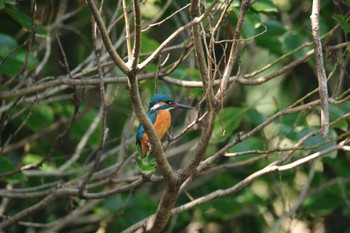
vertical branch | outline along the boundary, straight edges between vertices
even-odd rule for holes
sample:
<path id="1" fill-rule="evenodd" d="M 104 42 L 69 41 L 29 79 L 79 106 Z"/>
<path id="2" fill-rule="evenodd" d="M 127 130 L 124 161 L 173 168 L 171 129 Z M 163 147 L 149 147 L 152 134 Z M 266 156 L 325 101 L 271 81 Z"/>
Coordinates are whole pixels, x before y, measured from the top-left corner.
<path id="1" fill-rule="evenodd" d="M 96 27 L 96 23 L 92 20 L 93 29 L 92 38 L 93 44 L 93 48 L 95 53 L 96 61 L 98 69 L 99 82 L 100 92 L 100 96 L 102 112 L 102 127 L 100 137 L 99 146 L 97 151 L 97 155 L 96 157 L 92 168 L 86 176 L 83 181 L 79 189 L 79 195 L 81 195 L 93 174 L 96 170 L 102 156 L 108 131 L 108 129 L 106 126 L 106 118 L 108 105 L 105 102 L 105 90 L 103 77 L 103 73 L 100 60 L 101 53 L 101 49 L 96 46 L 97 31 Z"/>
<path id="2" fill-rule="evenodd" d="M 202 43 L 200 32 L 200 25 L 197 23 L 191 26 L 192 32 L 193 46 L 194 44 L 195 54 L 196 58 L 203 83 L 204 87 L 208 87 L 209 84 L 207 79 L 208 77 L 208 68 L 206 62 L 205 63 L 206 60 Z M 192 20 L 196 19 L 200 15 L 199 10 L 199 6 L 200 2 L 197 0 L 193 0 L 191 1 L 190 10 L 190 15 Z"/>
<path id="3" fill-rule="evenodd" d="M 206 125 L 203 127 L 203 131 L 198 144 L 196 151 L 194 155 L 189 162 L 184 168 L 180 175 L 180 183 L 184 182 L 187 178 L 194 174 L 196 168 L 200 163 L 209 143 L 212 133 L 214 126 L 216 113 L 215 108 L 215 99 L 213 91 L 213 80 L 209 79 L 210 75 L 207 73 L 212 71 L 207 66 L 205 62 L 205 57 L 202 45 L 202 41 L 200 36 L 199 27 L 193 25 L 192 28 L 195 51 L 199 67 L 200 67 L 201 76 L 203 83 L 204 90 L 206 94 L 206 101 L 208 104 L 208 113 L 205 118 Z M 198 18 L 199 14 L 199 0 L 191 0 L 190 12 L 192 18 Z M 218 2 L 216 1 L 212 2 L 212 6 Z"/>
<path id="4" fill-rule="evenodd" d="M 208 107 L 214 109 L 214 101 L 213 84 L 213 80 L 209 78 L 213 75 L 209 74 L 208 68 L 208 64 L 206 62 L 206 58 L 203 47 L 202 39 L 200 31 L 200 22 L 196 23 L 191 26 L 193 43 L 195 51 L 195 54 L 198 65 L 203 83 L 204 90 L 206 95 L 207 95 Z M 190 15 L 192 20 L 194 21 L 199 18 L 200 14 L 200 1 L 198 0 L 193 0 L 191 1 L 190 10 Z M 210 13 L 210 8 L 211 8 L 216 5 L 217 1 L 214 1 L 207 11 L 206 14 L 209 10 Z"/>
<path id="5" fill-rule="evenodd" d="M 126 37 L 127 48 L 128 58 L 128 62 L 129 64 L 132 60 L 132 53 L 131 40 L 130 33 L 129 20 L 127 7 L 126 2 L 126 0 L 122 0 L 123 9 L 125 25 Z"/>
<path id="6" fill-rule="evenodd" d="M 172 187 L 168 187 L 162 196 L 161 200 L 158 207 L 157 212 L 154 218 L 155 219 L 150 219 L 150 223 L 148 224 L 152 225 L 151 229 L 146 232 L 149 233 L 154 233 L 161 232 L 165 227 L 168 222 L 169 218 L 171 214 L 171 211 L 178 197 L 179 193 L 179 188 L 176 186 Z"/>
<path id="7" fill-rule="evenodd" d="M 141 47 L 141 15 L 140 8 L 138 0 L 133 0 L 134 14 L 134 45 L 132 59 L 132 65 L 131 63 L 132 70 L 135 70 L 137 67 L 139 59 Z"/>
<path id="8" fill-rule="evenodd" d="M 243 0 L 241 4 L 241 9 L 240 14 L 232 40 L 233 41 L 228 60 L 226 67 L 223 73 L 222 82 L 221 80 L 220 86 L 216 94 L 216 99 L 222 99 L 226 90 L 229 78 L 231 75 L 232 70 L 237 58 L 240 40 L 239 40 L 242 28 L 245 18 L 247 11 L 251 5 L 254 1 L 247 0 Z"/>
<path id="9" fill-rule="evenodd" d="M 323 63 L 323 57 L 322 46 L 319 33 L 319 20 L 320 4 L 320 0 L 313 0 L 312 8 L 312 12 L 310 17 L 311 21 L 313 41 L 315 54 L 317 74 L 318 81 L 319 87 L 319 92 L 321 104 L 321 119 L 322 135 L 327 135 L 329 130 L 329 119 L 328 100 L 327 79 Z"/>

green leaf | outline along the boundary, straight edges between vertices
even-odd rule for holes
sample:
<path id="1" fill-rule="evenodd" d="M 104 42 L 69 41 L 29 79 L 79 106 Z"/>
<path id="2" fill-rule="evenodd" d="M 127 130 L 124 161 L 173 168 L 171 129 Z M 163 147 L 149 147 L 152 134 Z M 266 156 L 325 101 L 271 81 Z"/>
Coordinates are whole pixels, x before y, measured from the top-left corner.
<path id="1" fill-rule="evenodd" d="M 5 12 L 14 19 L 17 23 L 21 25 L 29 31 L 31 31 L 32 27 L 32 21 L 30 17 L 22 12 L 17 10 L 16 8 L 8 7 L 6 9 L 5 7 Z"/>
<path id="2" fill-rule="evenodd" d="M 246 108 L 236 107 L 227 107 L 220 111 L 217 115 L 213 133 L 213 137 L 211 141 L 215 143 L 220 142 L 228 138 L 234 131 L 234 130 L 238 128 L 243 118 L 243 116 L 246 112 L 247 110 Z"/>
<path id="3" fill-rule="evenodd" d="M 0 155 L 0 165 L 1 163 L 0 170 L 0 174 L 1 174 L 5 173 L 10 172 L 16 169 L 16 168 L 12 162 L 9 158 L 5 157 L 5 155 Z M 26 179 L 24 175 L 20 172 L 12 175 L 1 178 L 2 179 L 6 181 L 15 181 L 24 180 Z"/>
<path id="4" fill-rule="evenodd" d="M 1 9 L 5 8 L 5 4 L 9 4 L 13 5 L 16 4 L 16 0 L 0 0 L 0 9 Z"/>
<path id="5" fill-rule="evenodd" d="M 328 135 L 327 136 L 317 135 L 314 136 L 309 138 L 305 141 L 304 145 L 310 147 L 318 145 L 321 145 L 316 148 L 311 150 L 311 151 L 315 152 L 326 149 L 332 146 L 336 146 L 336 142 L 334 141 L 326 143 L 325 142 L 329 139 L 334 138 L 337 136 L 335 131 L 334 130 L 330 130 Z M 316 129 L 308 128 L 306 128 L 299 132 L 299 138 L 301 138 L 310 132 L 311 132 Z M 335 153 L 330 153 L 331 156 L 335 156 L 337 153 L 337 151 L 333 152 Z"/>
<path id="6" fill-rule="evenodd" d="M 0 74 L 3 74 L 9 76 L 13 76 L 17 74 L 18 72 L 23 66 L 25 64 L 26 56 L 27 51 L 26 50 L 22 48 L 17 48 L 16 50 L 12 50 L 19 46 L 18 45 L 15 39 L 8 35 L 0 33 L 0 43 L 2 47 L 1 46 L 0 53 L 0 60 L 6 57 L 6 59 L 0 67 Z M 31 52 L 28 57 L 27 64 L 28 69 L 33 69 L 36 63 L 36 60 L 34 56 L 33 56 Z"/>
<path id="7" fill-rule="evenodd" d="M 285 36 L 282 43 L 283 47 L 283 49 L 285 52 L 289 52 L 298 48 L 299 47 L 308 40 L 306 36 L 302 34 L 290 31 L 288 31 Z M 302 48 L 295 52 L 293 55 L 294 58 L 299 58 L 306 54 L 308 52 L 308 48 Z"/>
<path id="8" fill-rule="evenodd" d="M 0 0 L 0 9 L 3 9 L 5 6 L 4 0 Z"/>
<path id="9" fill-rule="evenodd" d="M 127 199 L 124 199 L 124 204 L 127 200 L 128 204 L 125 208 L 123 212 L 123 215 L 120 216 L 121 223 L 126 222 L 127 222 L 126 226 L 130 226 L 131 223 L 134 223 L 152 214 L 156 211 L 157 207 L 157 203 L 153 200 L 151 195 L 145 195 L 144 193 L 140 192 L 135 192 L 135 194 L 131 197 L 129 201 Z"/>
<path id="10" fill-rule="evenodd" d="M 256 10 L 254 11 L 263 12 L 273 12 L 277 13 L 278 12 L 278 8 L 274 5 L 272 1 L 264 0 L 266 1 L 259 1 L 255 2 L 252 6 L 252 9 Z"/>
<path id="11" fill-rule="evenodd" d="M 6 157 L 4 156 L 6 155 L 1 155 L 0 158 L 0 165 L 1 163 L 0 170 L 0 174 L 4 173 L 9 172 L 15 169 L 15 167 L 12 162 L 11 160 Z"/>
<path id="12" fill-rule="evenodd" d="M 98 113 L 96 109 L 90 109 L 74 123 L 70 131 L 70 136 L 74 139 L 80 140 L 84 135 L 89 127 L 91 125 L 95 118 Z M 97 145 L 100 139 L 101 124 L 99 124 L 96 129 L 92 134 L 89 139 L 87 144 L 90 145 Z"/>
<path id="13" fill-rule="evenodd" d="M 159 43 L 155 40 L 148 37 L 144 35 L 143 35 L 141 39 L 142 46 L 141 47 L 141 52 L 143 53 L 152 52 L 156 50 L 159 46 Z"/>
<path id="14" fill-rule="evenodd" d="M 305 114 L 301 112 L 296 112 L 298 113 L 293 113 L 285 115 L 280 118 L 281 119 L 278 125 L 280 126 L 279 133 L 280 134 L 285 136 L 290 139 L 294 141 L 298 140 L 299 138 L 298 132 L 295 129 L 295 125 L 303 126 L 307 126 L 305 120 Z"/>
<path id="15" fill-rule="evenodd" d="M 335 174 L 337 174 L 338 177 L 342 177 L 346 178 L 350 177 L 350 170 L 348 165 L 349 161 L 348 163 L 350 157 L 349 156 L 340 156 L 336 159 L 330 158 L 331 157 L 326 157 L 322 160 L 327 168 L 328 168 L 327 172 L 331 172 Z"/>
<path id="16" fill-rule="evenodd" d="M 19 24 L 29 31 L 32 31 L 33 27 L 32 26 L 32 21 L 30 17 L 22 12 L 17 10 L 16 8 L 11 7 L 7 7 L 3 9 L 9 16 Z M 37 26 L 39 25 L 34 25 L 34 30 L 40 35 L 48 35 L 47 31 L 42 27 Z"/>
<path id="17" fill-rule="evenodd" d="M 102 209 L 108 210 L 110 212 L 114 212 L 123 207 L 125 203 L 125 199 L 124 201 L 120 196 L 112 196 L 114 197 L 107 198 L 104 202 L 104 208 Z"/>
<path id="18" fill-rule="evenodd" d="M 5 0 L 6 5 L 7 4 L 10 4 L 15 5 L 16 4 L 16 0 Z"/>
<path id="19" fill-rule="evenodd" d="M 349 111 L 345 111 L 340 107 L 342 106 L 334 105 L 330 105 L 329 108 L 330 120 L 331 122 L 336 120 L 342 117 L 346 113 Z M 335 126 L 334 124 L 333 128 L 340 128 L 344 130 L 346 130 L 348 128 L 348 124 L 346 120 L 345 119 L 341 121 L 339 121 Z"/>
<path id="20" fill-rule="evenodd" d="M 34 107 L 32 114 L 29 119 L 26 125 L 26 126 L 34 131 L 45 127 L 53 123 L 54 119 L 54 114 L 52 109 L 49 105 L 39 104 Z"/>
<path id="21" fill-rule="evenodd" d="M 136 164 L 137 164 L 139 168 L 142 173 L 147 173 L 155 171 L 156 160 L 155 159 L 154 155 L 153 155 L 150 153 L 148 153 L 145 158 L 141 158 L 141 156 L 137 156 L 135 160 L 136 160 Z"/>
<path id="22" fill-rule="evenodd" d="M 243 25 L 242 32 L 242 37 L 246 39 L 252 39 L 248 41 L 251 42 L 249 41 L 253 42 L 254 41 L 252 38 L 259 33 L 256 29 L 261 25 L 261 18 L 259 13 L 255 12 L 251 12 L 250 14 L 247 14 L 245 21 Z"/>
<path id="23" fill-rule="evenodd" d="M 212 200 L 209 206 L 204 206 L 203 210 L 205 214 L 203 214 L 208 221 L 212 220 L 216 221 L 220 221 L 232 219 L 232 216 L 239 213 L 246 205 L 243 203 L 238 203 L 236 199 L 231 196 Z"/>
<path id="24" fill-rule="evenodd" d="M 333 193 L 328 190 L 327 190 L 312 195 L 304 201 L 304 206 L 306 210 L 311 212 L 312 213 L 317 214 L 317 216 L 324 216 L 330 213 L 335 209 L 343 205 L 343 200 L 337 195 Z M 338 188 L 334 189 L 333 187 L 333 190 L 339 193 L 340 192 Z"/>
<path id="25" fill-rule="evenodd" d="M 338 22 L 343 29 L 345 33 L 349 33 L 350 31 L 350 25 L 345 19 L 343 16 L 336 14 L 335 13 L 332 17 Z"/>
<path id="26" fill-rule="evenodd" d="M 254 126 L 257 126 L 264 122 L 267 118 L 267 116 L 256 110 L 258 109 L 254 108 L 251 108 L 246 111 L 244 118 L 246 120 Z"/>
<path id="27" fill-rule="evenodd" d="M 251 137 L 241 142 L 234 146 L 235 147 L 230 148 L 228 152 L 240 152 L 250 150 L 260 150 L 264 149 L 264 146 L 262 142 L 256 137 Z"/>
<path id="28" fill-rule="evenodd" d="M 38 154 L 27 153 L 23 161 L 24 164 L 37 164 L 42 161 L 43 157 L 44 156 L 36 155 Z M 55 167 L 50 165 L 47 163 L 43 163 L 40 168 L 40 170 L 47 171 L 51 171 L 55 170 Z"/>
<path id="29" fill-rule="evenodd" d="M 17 75 L 18 71 L 24 66 L 26 58 L 26 51 L 23 49 L 17 49 L 13 54 L 8 57 L 0 67 L 0 74 L 3 74 L 8 76 L 12 76 Z M 27 67 L 30 71 L 31 70 L 33 69 L 36 63 L 36 61 L 34 57 L 30 54 L 27 61 Z"/>
<path id="30" fill-rule="evenodd" d="M 260 32 L 264 31 L 266 26 L 266 32 L 261 36 L 255 38 L 256 41 L 259 46 L 266 48 L 272 52 L 278 55 L 282 54 L 282 45 L 280 40 L 279 39 L 286 31 L 286 30 L 283 24 L 279 21 L 272 19 L 263 22 L 261 27 L 258 28 L 257 31 Z"/>
<path id="31" fill-rule="evenodd" d="M 7 55 L 10 51 L 18 46 L 17 41 L 9 35 L 0 33 L 0 43 L 2 47 L 2 49 L 0 51 L 0 57 L 2 58 Z"/>
<path id="32" fill-rule="evenodd" d="M 279 21 L 272 19 L 270 19 L 263 22 L 263 24 L 267 27 L 267 31 L 266 35 L 270 37 L 272 36 L 276 36 L 284 34 L 287 30 L 285 29 L 284 24 L 283 24 Z"/>

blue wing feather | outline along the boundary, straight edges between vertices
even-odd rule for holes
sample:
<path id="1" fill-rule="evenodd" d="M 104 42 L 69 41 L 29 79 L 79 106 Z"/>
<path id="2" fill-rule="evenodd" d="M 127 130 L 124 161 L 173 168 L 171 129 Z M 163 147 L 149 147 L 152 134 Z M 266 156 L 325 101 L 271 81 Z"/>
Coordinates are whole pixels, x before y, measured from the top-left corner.
<path id="1" fill-rule="evenodd" d="M 140 123 L 137 130 L 136 137 L 136 144 L 139 144 L 141 139 L 143 136 L 145 132 L 143 125 Z M 157 111 L 149 111 L 148 113 L 147 111 L 147 116 L 148 116 L 152 123 L 153 125 L 155 121 L 157 116 Z"/>

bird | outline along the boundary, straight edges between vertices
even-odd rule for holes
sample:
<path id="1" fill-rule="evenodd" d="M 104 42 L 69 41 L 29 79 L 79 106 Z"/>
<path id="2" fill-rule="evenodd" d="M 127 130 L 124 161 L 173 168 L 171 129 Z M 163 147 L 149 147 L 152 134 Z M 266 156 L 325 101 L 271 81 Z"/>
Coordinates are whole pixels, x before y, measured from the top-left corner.
<path id="1" fill-rule="evenodd" d="M 172 98 L 166 95 L 158 93 L 151 100 L 148 107 L 147 115 L 151 121 L 160 139 L 162 139 L 169 129 L 170 127 L 172 118 L 171 117 L 170 110 L 179 108 L 184 109 L 193 109 L 193 107 L 175 102 Z M 136 145 L 138 145 L 142 158 L 146 157 L 147 153 L 150 148 L 150 142 L 149 138 L 144 129 L 143 125 L 140 123 L 137 130 L 136 137 Z"/>

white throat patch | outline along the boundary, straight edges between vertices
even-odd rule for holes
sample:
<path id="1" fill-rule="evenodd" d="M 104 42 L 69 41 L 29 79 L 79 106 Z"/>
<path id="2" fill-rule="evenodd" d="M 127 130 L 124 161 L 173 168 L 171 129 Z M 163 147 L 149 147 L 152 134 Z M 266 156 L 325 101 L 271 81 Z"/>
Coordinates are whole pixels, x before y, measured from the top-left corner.
<path id="1" fill-rule="evenodd" d="M 163 105 L 158 104 L 155 104 L 150 110 L 154 111 L 158 109 L 156 108 L 158 108 Z M 170 107 L 166 109 L 163 109 L 169 111 L 171 110 L 175 108 L 174 107 Z"/>
<path id="2" fill-rule="evenodd" d="M 162 105 L 156 104 L 150 109 L 153 111 L 154 111 L 159 107 Z"/>

